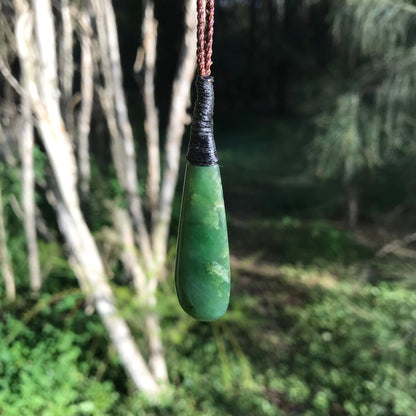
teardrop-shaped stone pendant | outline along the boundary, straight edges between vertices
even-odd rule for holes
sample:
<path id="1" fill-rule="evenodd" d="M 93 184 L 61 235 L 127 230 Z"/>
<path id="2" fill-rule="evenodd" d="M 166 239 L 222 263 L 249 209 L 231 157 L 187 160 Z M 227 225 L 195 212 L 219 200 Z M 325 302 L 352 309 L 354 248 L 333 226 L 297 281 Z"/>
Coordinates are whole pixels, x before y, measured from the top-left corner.
<path id="1" fill-rule="evenodd" d="M 179 228 L 175 274 L 175 285 L 178 298 L 183 309 L 192 317 L 201 321 L 212 321 L 221 317 L 226 311 L 228 307 L 230 294 L 230 263 L 228 239 L 223 194 L 219 166 L 199 166 L 193 165 L 188 162 L 186 167 Z"/>

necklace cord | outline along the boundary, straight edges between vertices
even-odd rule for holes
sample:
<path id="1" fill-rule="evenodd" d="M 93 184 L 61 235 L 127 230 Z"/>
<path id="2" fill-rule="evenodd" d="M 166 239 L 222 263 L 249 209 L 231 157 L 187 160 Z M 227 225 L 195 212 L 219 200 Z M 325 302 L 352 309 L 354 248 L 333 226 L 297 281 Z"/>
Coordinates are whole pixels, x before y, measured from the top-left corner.
<path id="1" fill-rule="evenodd" d="M 214 104 L 214 80 L 211 74 L 213 40 L 214 10 L 214 4 L 215 0 L 197 0 L 197 49 L 198 75 L 196 79 L 196 90 L 197 94 L 194 109 L 191 127 L 190 139 L 186 158 L 192 165 L 203 166 L 213 166 L 218 164 L 216 149 L 214 138 L 213 120 Z"/>
<path id="2" fill-rule="evenodd" d="M 198 68 L 201 76 L 209 76 L 211 73 L 213 41 L 214 25 L 214 20 L 215 0 L 197 0 L 197 52 Z"/>

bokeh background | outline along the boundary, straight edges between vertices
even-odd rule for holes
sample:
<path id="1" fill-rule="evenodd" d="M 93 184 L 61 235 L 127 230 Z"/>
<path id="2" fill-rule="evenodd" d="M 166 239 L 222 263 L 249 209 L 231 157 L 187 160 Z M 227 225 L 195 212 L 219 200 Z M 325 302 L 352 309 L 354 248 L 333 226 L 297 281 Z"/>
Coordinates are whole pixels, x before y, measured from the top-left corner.
<path id="1" fill-rule="evenodd" d="M 173 276 L 181 188 L 190 123 L 186 120 L 168 241 L 159 278 L 142 266 L 148 280 L 158 280 L 154 299 L 143 303 L 117 235 L 121 234 L 111 213 L 116 207 L 128 212 L 128 194 L 113 162 L 111 134 L 103 96 L 112 99 L 98 35 L 99 13 L 109 1 L 51 1 L 58 63 L 66 58 L 62 44 L 67 9 L 74 34 L 70 46 L 73 67 L 69 91 L 62 77 L 69 63 L 59 64 L 56 83 L 67 137 L 77 155 L 77 127 L 82 109 L 83 50 L 82 33 L 91 39 L 94 88 L 89 136 L 90 186 L 87 198 L 79 191 L 82 215 L 98 250 L 117 310 L 116 315 L 129 325 L 132 339 L 152 372 L 152 323 L 156 323 L 168 378 L 161 377 L 157 394 L 151 394 L 128 375 L 127 365 L 97 308 L 98 294 L 82 285 L 79 256 L 68 238 L 59 208 L 63 195 L 35 98 L 30 96 L 18 36 L 18 18 L 28 10 L 34 12 L 25 27 L 36 33 L 37 5 L 42 0 L 1 2 L 0 151 L 1 222 L 0 339 L 0 415 L 61 415 L 261 415 L 408 416 L 416 414 L 416 271 L 415 231 L 416 152 L 416 1 L 408 0 L 216 0 L 213 66 L 215 81 L 215 134 L 223 181 L 231 251 L 232 282 L 231 303 L 226 316 L 213 323 L 199 323 L 186 316 L 176 301 Z M 145 193 L 148 174 L 146 111 L 143 99 L 146 82 L 146 57 L 139 71 L 134 70 L 145 35 L 143 28 L 145 6 L 154 3 L 117 0 L 112 3 L 116 19 L 124 92 L 136 150 L 138 193 L 142 200 L 146 224 L 152 230 L 153 208 Z M 172 98 L 183 51 L 185 0 L 158 0 L 154 2 L 157 40 L 153 90 L 158 114 L 162 169 L 167 158 L 164 148 L 169 132 Z M 23 130 L 25 96 L 32 116 L 37 242 L 42 285 L 36 291 L 31 284 L 23 196 L 23 159 L 19 137 Z M 139 242 L 131 251 L 141 265 L 143 252 Z M 37 76 L 41 93 L 43 62 L 39 57 Z M 15 282 L 15 297 L 6 288 L 7 277 Z M 41 41 L 33 35 L 26 45 L 40 45 Z"/>

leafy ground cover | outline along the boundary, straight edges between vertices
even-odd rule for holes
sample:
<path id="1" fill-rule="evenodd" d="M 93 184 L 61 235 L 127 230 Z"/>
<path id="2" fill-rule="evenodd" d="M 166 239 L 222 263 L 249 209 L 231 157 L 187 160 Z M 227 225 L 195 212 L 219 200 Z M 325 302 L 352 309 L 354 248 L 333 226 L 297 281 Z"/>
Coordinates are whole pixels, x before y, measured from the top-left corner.
<path id="1" fill-rule="evenodd" d="M 375 257 L 376 250 L 396 233 L 404 233 L 404 214 L 411 211 L 412 199 L 399 183 L 395 192 L 382 191 L 383 187 L 405 173 L 392 167 L 362 180 L 362 197 L 365 201 L 369 195 L 380 195 L 379 199 L 370 203 L 359 228 L 352 232 L 344 223 L 344 192 L 338 182 L 318 181 L 310 167 L 308 153 L 313 130 L 307 122 L 248 121 L 242 126 L 232 120 L 219 125 L 217 136 L 228 215 L 232 258 L 233 288 L 230 310 L 222 320 L 211 324 L 198 323 L 185 316 L 178 307 L 171 278 L 161 287 L 159 295 L 164 340 L 171 384 L 162 402 L 157 405 L 132 392 L 113 350 L 105 338 L 105 332 L 95 315 L 87 316 L 84 311 L 85 302 L 57 244 L 42 244 L 42 262 L 49 275 L 41 298 L 36 301 L 19 298 L 16 305 L 2 305 L 0 320 L 0 415 L 21 415 L 216 415 L 416 415 L 416 311 L 416 295 L 413 275 L 415 268 L 414 259 L 392 256 L 381 259 Z M 139 341 L 143 332 L 139 307 L 117 275 L 117 265 L 113 265 L 116 272 L 113 282 L 124 313 Z M 22 264 L 22 238 L 16 225 L 12 242 L 14 264 Z M 11 192 L 14 180 L 1 179 L 3 188 Z M 393 209 L 400 204 L 400 220 L 391 221 Z M 8 221 L 13 221 L 13 213 L 8 210 Z M 25 289 L 22 276 L 19 285 Z"/>

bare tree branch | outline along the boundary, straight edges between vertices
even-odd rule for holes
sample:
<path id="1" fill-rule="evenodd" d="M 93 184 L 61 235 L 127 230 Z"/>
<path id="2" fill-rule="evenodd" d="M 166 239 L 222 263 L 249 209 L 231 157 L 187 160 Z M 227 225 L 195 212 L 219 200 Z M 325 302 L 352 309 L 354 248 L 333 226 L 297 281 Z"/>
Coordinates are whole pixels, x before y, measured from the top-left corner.
<path id="1" fill-rule="evenodd" d="M 82 282 L 81 274 L 88 279 L 88 284 L 95 306 L 118 353 L 122 364 L 137 388 L 151 396 L 159 395 L 160 388 L 148 368 L 137 346 L 125 321 L 118 313 L 111 288 L 107 281 L 103 264 L 93 237 L 82 215 L 76 189 L 76 164 L 70 140 L 63 122 L 59 104 L 54 26 L 50 1 L 42 0 L 31 0 L 36 17 L 34 24 L 36 40 L 33 39 L 31 31 L 20 32 L 25 38 L 17 43 L 23 48 L 18 50 L 21 65 L 30 87 L 32 109 L 37 115 L 37 127 L 48 155 L 56 184 L 55 192 L 58 223 L 61 231 L 72 254 L 72 262 L 79 265 L 73 268 Z M 17 19 L 30 23 L 31 17 L 26 0 L 15 0 Z M 34 65 L 39 61 L 40 66 Z"/>
<path id="2" fill-rule="evenodd" d="M 125 321 L 120 316 L 115 305 L 115 301 L 110 287 L 106 279 L 102 263 L 91 234 L 80 217 L 80 211 L 73 208 L 69 210 L 62 201 L 58 201 L 58 218 L 60 229 L 66 238 L 72 254 L 72 265 L 75 261 L 78 265 L 73 271 L 82 271 L 88 279 L 90 294 L 94 300 L 95 306 L 118 353 L 124 367 L 138 389 L 151 396 L 158 396 L 160 389 L 147 366 L 133 339 L 130 331 Z"/>
<path id="3" fill-rule="evenodd" d="M 162 341 L 161 330 L 159 319 L 159 317 L 154 310 L 156 306 L 156 297 L 155 294 L 149 299 L 153 305 L 149 305 L 150 311 L 146 314 L 145 319 L 146 329 L 150 352 L 150 366 L 155 379 L 159 382 L 165 383 L 168 382 L 168 376 L 167 369 Z"/>
<path id="4" fill-rule="evenodd" d="M 81 47 L 81 107 L 78 119 L 78 141 L 77 145 L 81 195 L 86 198 L 89 192 L 90 176 L 89 142 L 90 124 L 93 105 L 93 99 L 94 95 L 93 82 L 94 70 L 92 52 L 92 44 L 90 34 L 84 30 L 80 29 Z M 84 27 L 90 26 L 90 19 L 88 13 L 84 10 L 81 15 Z"/>
<path id="5" fill-rule="evenodd" d="M 164 168 L 157 220 L 155 227 L 152 234 L 152 242 L 156 260 L 158 267 L 164 266 L 166 255 L 173 200 L 177 182 L 180 157 L 180 151 L 185 124 L 189 122 L 189 118 L 187 115 L 187 109 L 190 104 L 190 88 L 195 71 L 196 65 L 195 45 L 196 33 L 196 2 L 193 0 L 186 0 L 185 19 L 185 32 L 179 60 L 179 66 L 174 81 L 172 99 L 170 110 L 165 149 L 166 158 Z"/>
<path id="6" fill-rule="evenodd" d="M 152 215 L 156 215 L 158 205 L 160 181 L 160 162 L 159 139 L 159 119 L 155 101 L 155 82 L 154 82 L 156 63 L 157 35 L 157 22 L 154 16 L 154 4 L 152 0 L 147 0 L 145 3 L 142 27 L 144 62 L 143 74 L 144 72 L 144 89 L 143 94 L 144 98 L 145 118 L 145 130 L 147 143 L 148 163 L 148 171 L 147 192 L 150 202 Z"/>
<path id="7" fill-rule="evenodd" d="M 62 109 L 66 126 L 71 135 L 73 135 L 74 129 L 74 124 L 73 105 L 71 105 L 73 90 L 73 75 L 74 71 L 73 50 L 73 27 L 71 13 L 69 5 L 69 0 L 61 0 L 60 6 L 62 22 L 62 29 L 60 41 L 59 67 L 61 86 L 62 84 L 61 93 Z"/>
<path id="8" fill-rule="evenodd" d="M 8 142 L 8 139 L 2 126 L 0 122 L 0 153 L 7 164 L 13 167 L 16 163 L 13 153 Z"/>
<path id="9" fill-rule="evenodd" d="M 384 257 L 396 251 L 409 244 L 416 242 L 416 232 L 407 235 L 401 239 L 397 239 L 387 244 L 380 249 L 376 254 L 377 257 Z"/>
<path id="10" fill-rule="evenodd" d="M 13 75 L 8 67 L 0 56 L 0 72 L 1 72 L 3 76 L 7 81 L 19 95 L 23 96 L 25 93 L 24 89 L 22 87 L 19 82 Z"/>
<path id="11" fill-rule="evenodd" d="M 123 91 L 122 76 L 117 32 L 114 11 L 110 0 L 92 0 L 95 11 L 102 69 L 105 80 L 105 92 L 106 96 L 104 100 L 107 120 L 115 120 L 117 129 L 109 125 L 110 133 L 114 142 L 113 149 L 117 149 L 119 155 L 115 158 L 123 162 L 123 166 L 117 169 L 118 179 L 125 192 L 129 204 L 129 208 L 138 237 L 138 243 L 147 268 L 152 269 L 153 265 L 153 257 L 148 230 L 147 229 L 143 212 L 141 199 L 139 195 L 139 185 L 137 177 L 136 158 L 132 128 L 128 118 L 126 99 Z M 119 162 L 115 160 L 116 166 Z"/>
<path id="12" fill-rule="evenodd" d="M 121 259 L 127 274 L 131 277 L 135 288 L 141 302 L 144 303 L 146 299 L 148 290 L 147 279 L 145 273 L 136 253 L 133 228 L 128 213 L 120 207 L 113 207 L 113 222 L 121 243 Z"/>

